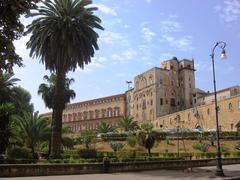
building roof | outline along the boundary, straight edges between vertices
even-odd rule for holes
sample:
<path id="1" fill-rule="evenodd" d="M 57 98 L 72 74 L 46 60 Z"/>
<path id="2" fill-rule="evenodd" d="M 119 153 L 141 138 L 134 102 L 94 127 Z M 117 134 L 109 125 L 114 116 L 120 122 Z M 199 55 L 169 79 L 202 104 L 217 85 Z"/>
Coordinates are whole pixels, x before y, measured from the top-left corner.
<path id="1" fill-rule="evenodd" d="M 231 90 L 235 88 L 240 88 L 240 86 L 238 85 L 236 85 L 231 87 L 223 89 L 222 89 L 216 92 L 219 93 L 225 92 Z M 214 92 L 210 92 L 212 93 L 208 93 L 205 97 L 209 96 L 214 95 Z"/>

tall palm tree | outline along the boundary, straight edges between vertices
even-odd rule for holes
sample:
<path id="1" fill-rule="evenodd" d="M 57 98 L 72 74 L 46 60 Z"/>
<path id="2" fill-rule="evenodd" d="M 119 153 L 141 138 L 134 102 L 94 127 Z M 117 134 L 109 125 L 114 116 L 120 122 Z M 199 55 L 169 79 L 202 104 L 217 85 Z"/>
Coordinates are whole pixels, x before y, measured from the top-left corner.
<path id="1" fill-rule="evenodd" d="M 102 121 L 97 128 L 97 132 L 100 133 L 106 133 L 115 131 L 116 128 L 109 123 Z"/>
<path id="2" fill-rule="evenodd" d="M 54 159 L 60 157 L 61 153 L 61 137 L 62 117 L 62 113 L 65 106 L 64 100 L 66 95 L 65 80 L 66 73 L 70 71 L 74 71 L 77 67 L 84 68 L 84 65 L 90 63 L 95 51 L 99 49 L 97 42 L 99 35 L 95 32 L 95 28 L 103 30 L 103 28 L 100 24 L 102 20 L 93 14 L 97 9 L 96 7 L 88 6 L 93 2 L 90 0 L 45 0 L 40 8 L 39 8 L 37 13 L 31 15 L 39 17 L 33 21 L 28 27 L 27 33 L 32 33 L 30 39 L 27 43 L 27 48 L 30 48 L 30 57 L 39 57 L 42 63 L 45 64 L 46 69 L 56 73 L 57 77 L 53 103 L 53 110 L 54 114 L 52 134 L 52 146 L 51 155 Z"/>
<path id="3" fill-rule="evenodd" d="M 124 117 L 120 120 L 119 125 L 122 130 L 126 132 L 138 130 L 139 128 L 137 121 L 134 121 L 134 118 L 129 116 L 126 116 Z"/>
<path id="4" fill-rule="evenodd" d="M 19 134 L 24 143 L 27 147 L 31 149 L 33 157 L 34 159 L 35 155 L 35 148 L 38 143 L 48 139 L 50 131 L 49 125 L 48 121 L 44 118 L 38 115 L 38 113 L 25 112 L 23 115 L 24 116 L 16 116 L 14 117 L 16 125 L 19 129 Z"/>
<path id="5" fill-rule="evenodd" d="M 46 75 L 42 78 L 48 83 L 46 84 L 44 83 L 40 84 L 38 91 L 39 96 L 41 93 L 42 99 L 43 99 L 46 106 L 47 107 L 50 109 L 53 109 L 52 118 L 53 119 L 54 112 L 53 105 L 53 99 L 56 85 L 57 79 L 57 78 L 56 74 L 53 73 L 49 76 Z M 74 82 L 74 79 L 73 78 L 69 79 L 70 78 L 65 78 L 65 84 L 66 92 L 65 90 L 66 95 L 64 101 L 65 104 L 69 103 L 71 99 L 74 99 L 76 95 L 74 91 L 75 90 L 70 89 L 70 85 Z M 51 151 L 51 140 L 50 138 L 49 145 L 49 150 L 48 155 L 50 155 Z M 53 122 L 52 124 L 51 122 L 51 128 L 52 126 Z"/>

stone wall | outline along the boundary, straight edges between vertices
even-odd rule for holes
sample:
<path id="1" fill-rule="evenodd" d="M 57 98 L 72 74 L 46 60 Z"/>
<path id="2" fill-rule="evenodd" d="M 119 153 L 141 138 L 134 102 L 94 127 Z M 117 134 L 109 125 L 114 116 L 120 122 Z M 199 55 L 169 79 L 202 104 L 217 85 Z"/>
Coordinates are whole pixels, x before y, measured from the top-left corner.
<path id="1" fill-rule="evenodd" d="M 154 125 L 154 129 L 168 129 L 177 128 L 177 126 L 181 127 L 182 128 L 201 128 L 205 131 L 211 130 L 212 129 L 216 129 L 215 103 L 211 103 L 213 104 L 210 104 L 199 106 L 181 111 L 171 114 L 159 117 L 151 123 L 155 124 Z M 227 99 L 221 100 L 218 101 L 219 111 L 219 125 L 221 130 L 224 131 L 236 131 L 236 125 L 240 120 L 240 96 L 238 95 Z M 180 120 L 178 123 L 176 117 L 178 115 L 180 116 Z"/>
<path id="2" fill-rule="evenodd" d="M 83 174 L 104 173 L 103 163 L 92 163 L 90 164 L 26 164 L 28 165 L 18 164 L 14 165 L 4 164 L 0 165 L 0 177 L 10 177 L 31 176 L 41 176 L 60 175 Z M 118 172 L 135 171 L 147 170 L 166 169 L 183 169 L 187 168 L 196 167 L 211 166 L 216 165 L 216 159 L 208 159 L 204 160 L 179 160 L 169 161 L 135 162 L 113 163 L 111 162 L 109 172 L 114 173 Z M 236 164 L 240 164 L 240 158 L 227 158 L 222 160 L 223 165 Z"/>

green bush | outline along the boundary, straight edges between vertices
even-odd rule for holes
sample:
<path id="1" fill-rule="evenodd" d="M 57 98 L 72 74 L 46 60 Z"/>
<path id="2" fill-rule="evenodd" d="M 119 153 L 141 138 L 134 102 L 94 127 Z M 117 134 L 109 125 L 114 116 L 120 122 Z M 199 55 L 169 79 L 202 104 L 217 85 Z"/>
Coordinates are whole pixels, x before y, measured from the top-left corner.
<path id="1" fill-rule="evenodd" d="M 32 157 L 31 150 L 27 148 L 23 147 L 13 146 L 15 147 L 12 147 L 8 149 L 7 150 L 7 157 L 11 159 L 31 159 Z"/>
<path id="2" fill-rule="evenodd" d="M 229 148 L 224 146 L 221 146 L 220 149 L 222 153 L 229 152 Z"/>
<path id="3" fill-rule="evenodd" d="M 203 143 L 196 143 L 194 144 L 193 144 L 192 148 L 193 146 L 193 148 L 201 151 L 202 152 L 207 152 L 209 148 L 209 144 Z"/>
<path id="4" fill-rule="evenodd" d="M 205 155 L 206 158 L 215 158 L 216 157 L 216 153 L 214 152 L 206 152 Z"/>
<path id="5" fill-rule="evenodd" d="M 131 135 L 127 137 L 127 141 L 129 146 L 131 147 L 135 147 L 137 141 L 135 136 Z"/>
<path id="6" fill-rule="evenodd" d="M 79 149 L 79 154 L 81 158 L 96 158 L 97 156 L 97 150 L 95 149 L 81 149 L 80 151 Z"/>

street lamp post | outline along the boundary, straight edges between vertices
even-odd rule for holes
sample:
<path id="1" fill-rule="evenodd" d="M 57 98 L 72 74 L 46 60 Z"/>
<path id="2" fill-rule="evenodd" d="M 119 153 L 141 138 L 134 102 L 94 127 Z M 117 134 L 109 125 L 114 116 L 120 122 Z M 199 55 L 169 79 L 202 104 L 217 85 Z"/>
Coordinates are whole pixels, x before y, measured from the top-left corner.
<path id="1" fill-rule="evenodd" d="M 216 157 L 216 161 L 217 165 L 216 170 L 216 175 L 219 176 L 224 176 L 223 170 L 222 167 L 221 151 L 220 147 L 219 134 L 219 130 L 218 113 L 217 95 L 216 88 L 215 70 L 214 59 L 214 54 L 216 47 L 218 47 L 222 50 L 221 57 L 222 58 L 226 58 L 226 53 L 225 51 L 226 43 L 222 41 L 218 42 L 217 41 L 212 50 L 212 53 L 210 55 L 212 59 L 213 75 L 214 90 L 215 104 L 216 122 L 216 138 L 217 142 Z"/>

